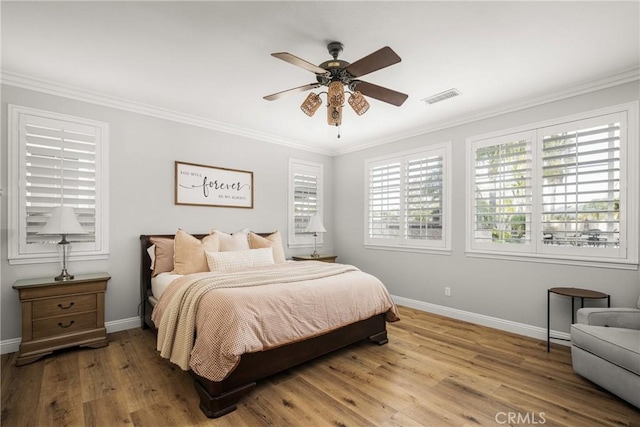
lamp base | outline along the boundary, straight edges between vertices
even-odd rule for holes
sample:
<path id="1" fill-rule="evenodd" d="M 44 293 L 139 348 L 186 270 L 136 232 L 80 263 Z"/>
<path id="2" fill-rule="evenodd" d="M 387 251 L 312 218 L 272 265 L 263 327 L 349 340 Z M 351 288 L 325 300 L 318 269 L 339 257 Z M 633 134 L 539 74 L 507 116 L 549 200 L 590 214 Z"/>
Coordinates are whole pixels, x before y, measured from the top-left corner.
<path id="1" fill-rule="evenodd" d="M 68 281 L 74 279 L 74 276 L 69 274 L 66 269 L 65 270 L 64 268 L 60 274 L 53 279 L 56 281 Z"/>
<path id="2" fill-rule="evenodd" d="M 319 258 L 320 256 L 320 254 L 318 252 L 314 251 L 310 256 L 310 257 L 315 258 Z"/>

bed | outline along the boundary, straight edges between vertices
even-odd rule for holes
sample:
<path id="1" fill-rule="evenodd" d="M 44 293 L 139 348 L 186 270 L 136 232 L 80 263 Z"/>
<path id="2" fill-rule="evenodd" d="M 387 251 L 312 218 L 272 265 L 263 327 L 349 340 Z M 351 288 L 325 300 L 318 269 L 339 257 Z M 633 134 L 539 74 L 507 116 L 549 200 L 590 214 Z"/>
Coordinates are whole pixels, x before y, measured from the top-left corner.
<path id="1" fill-rule="evenodd" d="M 388 310 L 357 321 L 324 331 L 313 336 L 262 350 L 244 353 L 224 377 L 213 380 L 197 373 L 192 369 L 188 369 L 200 399 L 200 408 L 208 418 L 217 418 L 235 410 L 240 399 L 254 388 L 257 381 L 346 346 L 364 340 L 369 340 L 379 345 L 387 344 L 386 322 L 394 320 L 395 305 Z M 159 300 L 154 296 L 152 281 L 151 259 L 148 251 L 152 244 L 152 239 L 174 239 L 174 234 L 140 235 L 141 262 L 140 285 L 142 302 L 141 307 L 142 329 L 150 328 L 157 334 L 159 329 L 152 319 L 153 311 Z M 202 239 L 209 235 L 201 234 L 192 237 Z M 257 233 L 257 235 L 266 237 L 273 233 Z M 313 260 L 308 268 L 314 268 L 311 264 L 324 264 Z M 196 331 L 194 340 L 203 339 Z M 189 282 L 186 277 L 182 281 Z M 300 263 L 288 262 L 295 265 Z"/>

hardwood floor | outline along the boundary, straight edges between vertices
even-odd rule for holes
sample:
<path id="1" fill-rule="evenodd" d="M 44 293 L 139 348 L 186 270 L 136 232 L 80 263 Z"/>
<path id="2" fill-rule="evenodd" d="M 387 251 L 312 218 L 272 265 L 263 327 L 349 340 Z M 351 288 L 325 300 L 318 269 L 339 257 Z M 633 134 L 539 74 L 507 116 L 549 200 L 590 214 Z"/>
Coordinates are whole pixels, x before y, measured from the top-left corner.
<path id="1" fill-rule="evenodd" d="M 593 426 L 597 425 L 640 426 L 640 411 L 572 372 L 569 347 L 553 344 L 551 353 L 546 353 L 546 342 L 519 336 L 406 308 L 400 307 L 402 320 L 388 325 L 390 342 L 385 347 L 363 342 L 326 356 L 263 381 L 241 401 L 237 410 L 219 419 L 207 419 L 198 408 L 198 398 L 189 375 L 156 354 L 152 331 L 137 329 L 110 334 L 108 347 L 97 349 L 72 349 L 59 352 L 26 366 L 15 367 L 15 352 L 1 357 L 1 426 L 242 426 L 246 425 L 339 426 L 551 425 L 558 426 Z"/>

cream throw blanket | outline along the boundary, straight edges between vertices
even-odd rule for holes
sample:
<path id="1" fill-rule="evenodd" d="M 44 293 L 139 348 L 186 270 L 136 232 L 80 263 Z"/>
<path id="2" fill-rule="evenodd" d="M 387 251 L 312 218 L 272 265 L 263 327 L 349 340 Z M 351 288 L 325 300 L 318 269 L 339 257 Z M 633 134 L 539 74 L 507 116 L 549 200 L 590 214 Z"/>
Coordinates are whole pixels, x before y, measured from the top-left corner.
<path id="1" fill-rule="evenodd" d="M 215 289 L 235 287 L 251 287 L 282 283 L 296 282 L 315 279 L 337 275 L 351 271 L 359 271 L 356 267 L 348 265 L 311 262 L 296 262 L 285 270 L 264 268 L 232 272 L 204 273 L 187 276 L 176 281 L 185 281 L 182 285 L 173 295 L 162 313 L 158 329 L 157 348 L 163 358 L 167 358 L 184 370 L 188 370 L 192 349 L 194 344 L 196 317 L 199 301 L 208 292 Z M 166 303 L 161 296 L 159 304 Z M 158 324 L 156 317 L 153 322 Z"/>

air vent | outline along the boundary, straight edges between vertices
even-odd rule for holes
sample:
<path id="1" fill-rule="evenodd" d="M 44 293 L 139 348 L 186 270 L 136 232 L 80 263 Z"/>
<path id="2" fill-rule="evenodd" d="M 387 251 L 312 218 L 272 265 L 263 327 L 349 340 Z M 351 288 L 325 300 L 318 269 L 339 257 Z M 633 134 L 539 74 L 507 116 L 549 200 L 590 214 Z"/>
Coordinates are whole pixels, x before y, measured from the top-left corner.
<path id="1" fill-rule="evenodd" d="M 423 101 L 427 103 L 428 104 L 433 104 L 450 98 L 455 97 L 460 95 L 460 93 L 457 89 L 453 88 L 443 92 L 423 99 Z"/>

